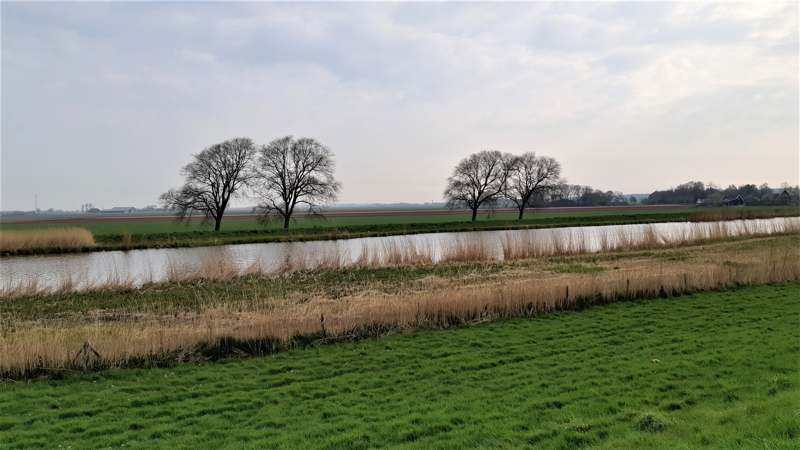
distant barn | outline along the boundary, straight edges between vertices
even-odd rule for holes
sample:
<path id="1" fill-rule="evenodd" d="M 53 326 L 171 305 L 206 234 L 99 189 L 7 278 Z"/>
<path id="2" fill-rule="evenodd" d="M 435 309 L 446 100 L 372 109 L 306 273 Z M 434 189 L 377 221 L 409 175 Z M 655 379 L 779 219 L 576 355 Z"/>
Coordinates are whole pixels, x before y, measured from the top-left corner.
<path id="1" fill-rule="evenodd" d="M 791 195 L 788 191 L 788 190 L 784 189 L 781 193 L 777 195 L 777 200 L 779 204 L 783 204 L 785 205 L 790 204 L 792 199 Z"/>
<path id="2" fill-rule="evenodd" d="M 111 207 L 113 208 L 102 210 L 101 211 L 102 213 L 111 214 L 129 214 L 133 213 L 136 209 L 135 207 Z"/>
<path id="3" fill-rule="evenodd" d="M 741 206 L 745 204 L 745 203 L 741 195 L 737 195 L 736 197 L 731 198 L 727 198 L 727 197 L 722 200 L 722 204 L 725 206 Z"/>

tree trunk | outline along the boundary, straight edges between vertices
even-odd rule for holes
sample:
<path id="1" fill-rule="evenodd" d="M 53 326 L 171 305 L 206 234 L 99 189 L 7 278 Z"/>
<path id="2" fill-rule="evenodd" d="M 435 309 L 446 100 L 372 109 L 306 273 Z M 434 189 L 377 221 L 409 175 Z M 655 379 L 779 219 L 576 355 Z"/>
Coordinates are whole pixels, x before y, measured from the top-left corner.
<path id="1" fill-rule="evenodd" d="M 519 208 L 518 220 L 520 220 L 520 222 L 523 218 L 523 216 L 525 208 L 524 206 Z"/>
<path id="2" fill-rule="evenodd" d="M 472 211 L 471 221 L 474 222 L 476 221 L 477 214 L 478 210 L 477 206 L 476 208 L 473 208 Z"/>
<path id="3" fill-rule="evenodd" d="M 215 224 L 214 231 L 219 231 L 221 226 L 222 217 L 220 216 L 215 218 Z"/>
<path id="4" fill-rule="evenodd" d="M 290 217 L 288 214 L 284 216 L 283 227 L 284 230 L 287 230 L 289 227 Z"/>

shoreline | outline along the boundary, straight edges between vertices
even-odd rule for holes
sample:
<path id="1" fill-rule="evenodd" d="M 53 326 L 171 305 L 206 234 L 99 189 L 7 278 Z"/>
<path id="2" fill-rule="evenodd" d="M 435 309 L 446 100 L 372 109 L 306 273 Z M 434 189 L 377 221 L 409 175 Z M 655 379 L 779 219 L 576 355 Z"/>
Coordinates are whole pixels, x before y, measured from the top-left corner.
<path id="1" fill-rule="evenodd" d="M 206 231 L 189 231 L 180 233 L 118 234 L 96 236 L 97 246 L 65 248 L 60 247 L 28 248 L 9 251 L 0 251 L 0 259 L 10 257 L 153 249 L 180 248 L 282 242 L 332 241 L 348 239 L 410 235 L 432 233 L 516 230 L 591 226 L 601 226 L 679 222 L 710 222 L 728 220 L 762 219 L 800 216 L 800 209 L 788 207 L 768 209 L 678 212 L 661 212 L 630 214 L 574 216 L 538 219 L 534 217 L 521 222 L 516 220 L 497 220 L 480 222 L 402 223 L 375 224 L 317 227 L 305 227 L 292 229 L 248 230 L 212 232 Z"/>

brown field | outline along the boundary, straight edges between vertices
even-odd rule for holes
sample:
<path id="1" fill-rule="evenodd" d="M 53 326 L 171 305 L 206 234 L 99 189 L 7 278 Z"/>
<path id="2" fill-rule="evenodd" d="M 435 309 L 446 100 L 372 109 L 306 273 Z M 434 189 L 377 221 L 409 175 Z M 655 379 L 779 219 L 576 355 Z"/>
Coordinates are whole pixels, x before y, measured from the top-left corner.
<path id="1" fill-rule="evenodd" d="M 34 224 L 38 223 L 57 224 L 73 224 L 99 222 L 140 222 L 174 220 L 175 215 L 147 215 L 135 214 L 105 215 L 80 215 L 52 218 L 43 217 L 35 218 L 8 218 L 2 219 L 2 224 Z M 382 217 L 411 216 L 448 216 L 469 214 L 467 210 L 457 209 L 410 209 L 408 210 L 338 210 L 325 212 L 325 218 L 356 217 Z M 530 208 L 526 209 L 526 213 L 562 213 L 579 212 L 583 213 L 594 212 L 613 212 L 664 211 L 687 208 L 687 205 L 666 205 L 599 206 L 595 207 L 562 207 Z M 262 216 L 257 214 L 241 213 L 234 213 L 225 215 L 225 220 L 255 220 Z M 494 210 L 495 213 L 517 213 L 514 208 L 499 208 Z M 296 213 L 296 217 L 306 217 L 310 215 L 302 211 Z M 203 220 L 202 216 L 194 216 L 189 219 L 197 222 Z"/>

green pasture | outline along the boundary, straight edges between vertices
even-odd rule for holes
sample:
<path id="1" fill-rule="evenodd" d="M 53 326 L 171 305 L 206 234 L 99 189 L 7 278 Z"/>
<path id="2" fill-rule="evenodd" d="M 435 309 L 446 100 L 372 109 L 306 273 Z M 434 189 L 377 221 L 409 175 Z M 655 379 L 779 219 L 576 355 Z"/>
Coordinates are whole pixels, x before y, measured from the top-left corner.
<path id="1" fill-rule="evenodd" d="M 411 448 L 655 448 L 796 449 L 800 444 L 800 283 L 791 283 L 653 300 L 625 302 L 527 319 L 503 321 L 460 328 L 399 333 L 381 338 L 312 347 L 266 357 L 157 369 L 132 369 L 68 375 L 60 379 L 0 384 L 0 448 L 318 448 L 322 449 Z"/>
<path id="2" fill-rule="evenodd" d="M 67 223 L 49 224 L 45 221 L 25 224 L 0 224 L 0 230 L 11 230 L 45 228 L 62 228 L 72 226 L 78 226 L 88 229 L 97 237 L 122 234 L 141 235 L 169 233 L 204 232 L 213 232 L 213 222 L 204 223 L 201 219 L 182 222 L 171 219 L 123 220 L 76 221 L 74 225 Z M 386 215 L 346 217 L 301 217 L 293 220 L 290 229 L 340 228 L 359 227 L 375 225 L 442 224 L 462 223 L 470 221 L 470 214 L 436 215 L 419 213 L 404 215 Z M 638 216 L 654 215 L 655 211 L 627 211 L 623 213 L 616 211 L 577 211 L 573 212 L 543 213 L 527 213 L 522 223 L 535 223 L 539 221 L 575 217 L 604 217 L 625 215 Z M 280 230 L 283 224 L 277 220 L 266 222 L 250 218 L 244 219 L 231 216 L 223 220 L 221 232 L 228 232 L 270 230 Z M 517 213 L 502 212 L 493 214 L 483 213 L 478 218 L 478 223 L 517 222 Z M 693 210 L 682 208 L 656 212 L 658 215 L 669 214 L 685 214 Z"/>

